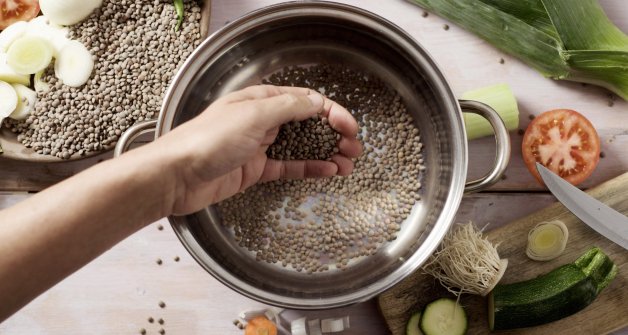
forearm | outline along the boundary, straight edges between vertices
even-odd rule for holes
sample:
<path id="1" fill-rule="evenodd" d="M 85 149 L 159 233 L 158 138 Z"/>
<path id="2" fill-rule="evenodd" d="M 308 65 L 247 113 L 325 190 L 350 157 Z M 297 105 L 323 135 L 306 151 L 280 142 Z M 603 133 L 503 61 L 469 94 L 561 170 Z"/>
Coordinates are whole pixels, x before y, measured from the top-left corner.
<path id="1" fill-rule="evenodd" d="M 149 148 L 140 148 L 117 159 L 101 163 L 67 180 L 49 188 L 10 208 L 0 212 L 0 297 L 0 322 L 41 293 L 81 267 L 126 237 L 147 224 L 166 215 L 171 205 L 170 195 L 174 196 L 174 181 L 165 165 L 164 160 Z"/>

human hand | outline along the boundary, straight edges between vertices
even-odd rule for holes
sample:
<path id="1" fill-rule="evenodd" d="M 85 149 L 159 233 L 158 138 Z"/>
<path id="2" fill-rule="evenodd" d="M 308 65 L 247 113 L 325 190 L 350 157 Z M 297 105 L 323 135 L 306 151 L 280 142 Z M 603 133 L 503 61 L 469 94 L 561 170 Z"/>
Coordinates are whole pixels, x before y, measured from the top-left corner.
<path id="1" fill-rule="evenodd" d="M 306 88 L 261 85 L 246 88 L 229 94 L 212 103 L 206 110 L 195 118 L 181 125 L 159 139 L 154 147 L 169 158 L 169 165 L 175 176 L 175 185 L 171 208 L 164 211 L 169 214 L 184 214 L 192 212 L 241 192 L 258 182 L 282 179 L 329 177 L 336 175 L 346 176 L 353 171 L 353 159 L 362 153 L 362 146 L 356 138 L 358 129 L 357 122 L 346 109 L 316 92 Z M 267 158 L 266 151 L 277 135 L 281 125 L 288 122 L 305 120 L 317 114 L 327 117 L 332 128 L 342 135 L 338 143 L 339 152 L 331 157 L 331 161 L 307 160 L 281 161 Z"/>

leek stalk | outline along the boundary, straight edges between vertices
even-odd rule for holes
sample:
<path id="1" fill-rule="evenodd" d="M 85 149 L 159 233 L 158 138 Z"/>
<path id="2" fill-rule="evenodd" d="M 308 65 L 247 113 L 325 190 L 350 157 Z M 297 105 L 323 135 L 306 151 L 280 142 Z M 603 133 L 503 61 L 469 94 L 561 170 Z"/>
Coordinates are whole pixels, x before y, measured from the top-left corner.
<path id="1" fill-rule="evenodd" d="M 462 95 L 462 99 L 473 100 L 487 104 L 497 112 L 504 122 L 509 131 L 517 129 L 519 125 L 519 113 L 516 99 L 513 93 L 507 84 L 498 84 L 466 92 Z M 476 114 L 470 113 L 463 113 L 463 117 L 467 134 L 467 139 L 470 140 L 494 134 L 493 128 L 486 119 Z"/>
<path id="2" fill-rule="evenodd" d="M 479 36 L 500 49 L 517 57 L 547 77 L 555 79 L 585 82 L 605 87 L 628 101 L 628 36 L 618 29 L 608 18 L 596 0 L 409 0 L 422 7 L 438 14 L 456 23 Z"/>

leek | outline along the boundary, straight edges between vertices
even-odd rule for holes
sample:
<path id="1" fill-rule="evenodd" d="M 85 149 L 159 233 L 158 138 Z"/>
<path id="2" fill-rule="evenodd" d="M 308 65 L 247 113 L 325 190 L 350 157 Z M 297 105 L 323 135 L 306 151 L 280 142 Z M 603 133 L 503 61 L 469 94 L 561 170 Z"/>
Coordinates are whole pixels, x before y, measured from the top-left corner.
<path id="1" fill-rule="evenodd" d="M 608 18 L 596 0 L 410 0 L 422 7 L 445 17 L 486 40 L 493 45 L 519 58 L 548 78 L 585 82 L 605 87 L 628 101 L 628 36 L 618 29 Z"/>
<path id="2" fill-rule="evenodd" d="M 497 112 L 504 122 L 509 131 L 517 129 L 519 125 L 519 113 L 516 98 L 507 84 L 498 84 L 466 92 L 462 95 L 462 99 L 473 100 L 487 104 Z M 493 128 L 486 119 L 476 114 L 470 113 L 463 113 L 463 117 L 467 134 L 467 139 L 470 140 L 494 134 Z"/>
<path id="3" fill-rule="evenodd" d="M 561 221 L 555 220 L 557 221 L 545 222 L 540 223 L 530 230 L 528 237 L 528 241 L 526 251 L 527 256 L 533 260 L 542 261 L 546 261 L 551 260 L 559 256 L 564 252 L 568 238 L 568 230 L 565 224 Z"/>

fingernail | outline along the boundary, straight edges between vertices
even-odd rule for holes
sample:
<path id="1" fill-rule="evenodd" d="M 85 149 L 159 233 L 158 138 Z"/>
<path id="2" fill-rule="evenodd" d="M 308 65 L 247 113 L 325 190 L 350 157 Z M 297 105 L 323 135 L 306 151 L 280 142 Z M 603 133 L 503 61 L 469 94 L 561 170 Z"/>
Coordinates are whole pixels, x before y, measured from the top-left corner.
<path id="1" fill-rule="evenodd" d="M 313 106 L 321 106 L 323 103 L 323 97 L 319 94 L 313 93 L 315 94 L 310 94 L 307 96 L 308 98 L 311 102 Z"/>

